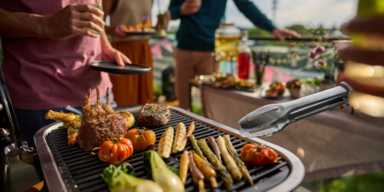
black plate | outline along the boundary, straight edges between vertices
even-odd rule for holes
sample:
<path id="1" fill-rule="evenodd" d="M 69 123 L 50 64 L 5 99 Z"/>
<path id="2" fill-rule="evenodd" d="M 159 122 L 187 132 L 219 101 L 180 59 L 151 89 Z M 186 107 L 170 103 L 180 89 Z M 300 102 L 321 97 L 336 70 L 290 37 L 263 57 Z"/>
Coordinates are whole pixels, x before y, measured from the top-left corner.
<path id="1" fill-rule="evenodd" d="M 249 92 L 253 93 L 255 91 L 256 87 L 257 86 L 249 88 L 245 88 L 241 87 L 236 84 L 235 89 L 239 91 Z"/>
<path id="2" fill-rule="evenodd" d="M 110 61 L 93 61 L 95 62 L 91 62 L 90 65 L 91 69 L 99 71 L 101 71 L 116 74 L 143 74 L 148 73 L 151 71 L 151 67 L 140 64 L 128 64 L 126 63 L 124 67 L 120 66 L 118 66 L 116 62 Z"/>
<path id="3" fill-rule="evenodd" d="M 150 31 L 146 32 L 125 32 L 126 35 L 152 35 L 156 34 L 156 31 Z"/>

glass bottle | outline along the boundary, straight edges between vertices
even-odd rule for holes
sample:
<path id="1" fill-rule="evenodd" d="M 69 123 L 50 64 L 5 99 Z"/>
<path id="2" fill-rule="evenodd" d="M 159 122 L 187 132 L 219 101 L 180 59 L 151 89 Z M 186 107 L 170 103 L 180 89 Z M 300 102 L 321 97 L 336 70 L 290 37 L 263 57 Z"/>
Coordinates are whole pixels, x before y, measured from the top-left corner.
<path id="1" fill-rule="evenodd" d="M 222 72 L 231 73 L 233 74 L 235 72 L 233 68 L 234 66 L 234 62 L 238 60 L 238 47 L 240 36 L 240 30 L 232 23 L 220 23 L 220 27 L 215 31 L 215 58 L 216 60 L 221 62 L 221 70 Z"/>
<path id="2" fill-rule="evenodd" d="M 370 85 L 381 86 L 384 90 L 384 67 L 380 66 L 376 66 L 368 65 L 361 63 L 359 63 L 348 61 L 345 67 L 345 74 L 348 78 L 356 80 L 360 83 Z M 384 98 L 379 97 L 355 91 L 353 91 L 349 97 L 349 102 L 352 107 L 361 111 L 362 112 L 372 116 L 379 117 L 384 117 Z M 378 51 L 384 51 L 384 36 L 379 34 L 352 34 L 352 46 L 362 49 Z M 384 0 L 359 0 L 357 17 L 364 18 L 378 16 L 384 16 Z"/>
<path id="3" fill-rule="evenodd" d="M 242 36 L 239 44 L 238 53 L 239 51 L 238 60 L 238 75 L 239 79 L 245 79 L 245 80 L 249 79 L 250 72 L 250 68 L 251 52 L 249 47 L 247 43 L 248 41 L 248 35 L 247 31 L 243 31 L 242 34 Z"/>

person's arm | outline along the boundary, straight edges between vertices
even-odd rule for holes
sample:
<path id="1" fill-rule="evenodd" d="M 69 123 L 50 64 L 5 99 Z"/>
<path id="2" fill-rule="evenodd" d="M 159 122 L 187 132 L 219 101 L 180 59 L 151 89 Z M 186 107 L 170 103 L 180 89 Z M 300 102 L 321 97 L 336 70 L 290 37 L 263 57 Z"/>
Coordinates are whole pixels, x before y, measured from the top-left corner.
<path id="1" fill-rule="evenodd" d="M 102 52 L 102 59 L 105 60 L 116 61 L 117 64 L 124 67 L 125 63 L 131 63 L 130 59 L 122 53 L 119 51 L 113 48 L 108 39 L 105 33 L 104 33 L 100 35 L 101 44 Z"/>
<path id="2" fill-rule="evenodd" d="M 244 15 L 246 17 L 256 26 L 271 32 L 276 28 L 274 24 L 254 5 L 254 3 L 248 0 L 234 0 L 235 5 L 238 7 L 238 8 Z"/>
<path id="3" fill-rule="evenodd" d="M 180 11 L 182 3 L 181 5 L 180 0 L 171 0 L 168 8 L 169 11 L 171 16 L 171 20 L 175 20 L 180 18 L 181 16 L 181 11 Z"/>
<path id="4" fill-rule="evenodd" d="M 294 31 L 287 29 L 282 29 L 276 28 L 274 24 L 254 5 L 254 3 L 249 0 L 234 0 L 234 2 L 238 8 L 254 25 L 266 30 L 270 32 L 277 38 L 282 41 L 284 41 L 284 39 L 283 35 L 285 35 L 290 38 L 295 37 L 297 38 L 301 36 L 300 35 Z"/>
<path id="5" fill-rule="evenodd" d="M 119 38 L 126 38 L 127 36 L 124 32 L 124 28 L 123 30 L 124 25 L 120 25 L 116 26 L 105 26 L 105 32 L 109 35 L 116 36 Z M 116 0 L 103 0 L 103 5 L 104 17 L 104 21 L 106 21 L 106 17 L 110 14 L 114 3 L 115 3 Z"/>
<path id="6" fill-rule="evenodd" d="M 104 22 L 97 16 L 101 16 L 103 12 L 93 6 L 85 4 L 78 4 L 76 5 L 69 5 L 55 14 L 48 16 L 19 12 L 11 12 L 0 8 L 0 37 L 42 37 L 56 39 L 64 39 L 79 35 L 84 35 L 97 38 L 96 34 L 82 28 L 89 28 L 103 34 L 103 30 Z"/>

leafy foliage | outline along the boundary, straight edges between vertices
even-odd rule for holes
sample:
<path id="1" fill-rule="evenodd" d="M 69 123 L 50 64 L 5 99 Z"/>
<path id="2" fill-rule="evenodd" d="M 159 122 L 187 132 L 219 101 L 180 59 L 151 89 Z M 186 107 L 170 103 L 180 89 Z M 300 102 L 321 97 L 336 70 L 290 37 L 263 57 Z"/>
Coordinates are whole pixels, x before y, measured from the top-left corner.
<path id="1" fill-rule="evenodd" d="M 356 175 L 342 178 L 332 179 L 325 180 L 321 192 L 363 192 L 380 191 L 384 191 L 384 172 L 379 173 L 368 174 Z"/>
<path id="2" fill-rule="evenodd" d="M 272 37 L 273 35 L 269 32 L 263 29 L 256 27 L 252 29 L 249 29 L 248 32 L 249 36 L 259 36 Z"/>
<path id="3" fill-rule="evenodd" d="M 287 26 L 286 28 L 297 32 L 298 33 L 303 36 L 311 36 L 313 35 L 310 30 L 305 27 L 305 26 L 298 24 L 293 24 L 295 25 Z"/>

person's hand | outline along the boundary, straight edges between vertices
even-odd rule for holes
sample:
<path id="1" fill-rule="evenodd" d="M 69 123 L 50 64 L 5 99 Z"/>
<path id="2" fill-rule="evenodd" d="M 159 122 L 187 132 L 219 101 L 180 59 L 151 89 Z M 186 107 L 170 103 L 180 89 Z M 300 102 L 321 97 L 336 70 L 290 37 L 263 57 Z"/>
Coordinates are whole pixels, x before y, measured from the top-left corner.
<path id="1" fill-rule="evenodd" d="M 115 27 L 114 34 L 115 36 L 121 39 L 128 37 L 124 32 L 124 25 L 119 25 Z"/>
<path id="2" fill-rule="evenodd" d="M 168 23 L 171 19 L 171 12 L 169 11 L 167 11 L 166 16 L 167 21 Z"/>
<path id="3" fill-rule="evenodd" d="M 187 0 L 182 4 L 181 9 L 181 14 L 183 15 L 187 15 L 195 13 L 199 11 L 201 4 L 201 0 Z"/>
<path id="4" fill-rule="evenodd" d="M 281 41 L 284 41 L 285 40 L 284 35 L 288 37 L 289 38 L 298 38 L 302 36 L 296 32 L 292 30 L 286 29 L 287 28 L 281 29 L 275 28 L 272 32 L 273 35 Z"/>
<path id="5" fill-rule="evenodd" d="M 125 66 L 125 63 L 131 63 L 130 59 L 124 55 L 124 54 L 117 50 L 111 47 L 107 47 L 102 49 L 102 59 L 105 60 L 114 61 L 120 66 Z"/>
<path id="6" fill-rule="evenodd" d="M 45 21 L 46 23 L 46 36 L 50 38 L 57 39 L 64 39 L 79 35 L 83 35 L 95 38 L 99 36 L 83 28 L 88 28 L 96 31 L 101 34 L 105 32 L 103 28 L 105 24 L 103 20 L 98 16 L 102 16 L 103 12 L 97 8 L 91 5 L 87 4 L 72 4 L 67 6 L 54 15 L 46 17 Z"/>
<path id="7" fill-rule="evenodd" d="M 384 56 L 384 51 L 380 51 L 364 50 L 356 48 L 349 46 L 339 46 L 338 51 L 339 55 L 343 58 L 344 61 L 352 61 L 360 63 L 368 64 L 373 65 L 379 65 L 384 66 L 384 61 L 383 54 Z M 375 17 L 371 18 L 357 18 L 353 19 L 347 23 L 344 27 L 345 31 L 350 34 L 356 33 L 375 34 L 379 34 L 384 35 L 384 17 Z M 352 79 L 345 77 L 342 79 L 347 82 L 354 90 L 365 93 L 378 96 L 380 97 L 384 97 L 384 88 L 381 86 L 372 85 L 368 85 L 360 83 L 358 79 Z"/>

